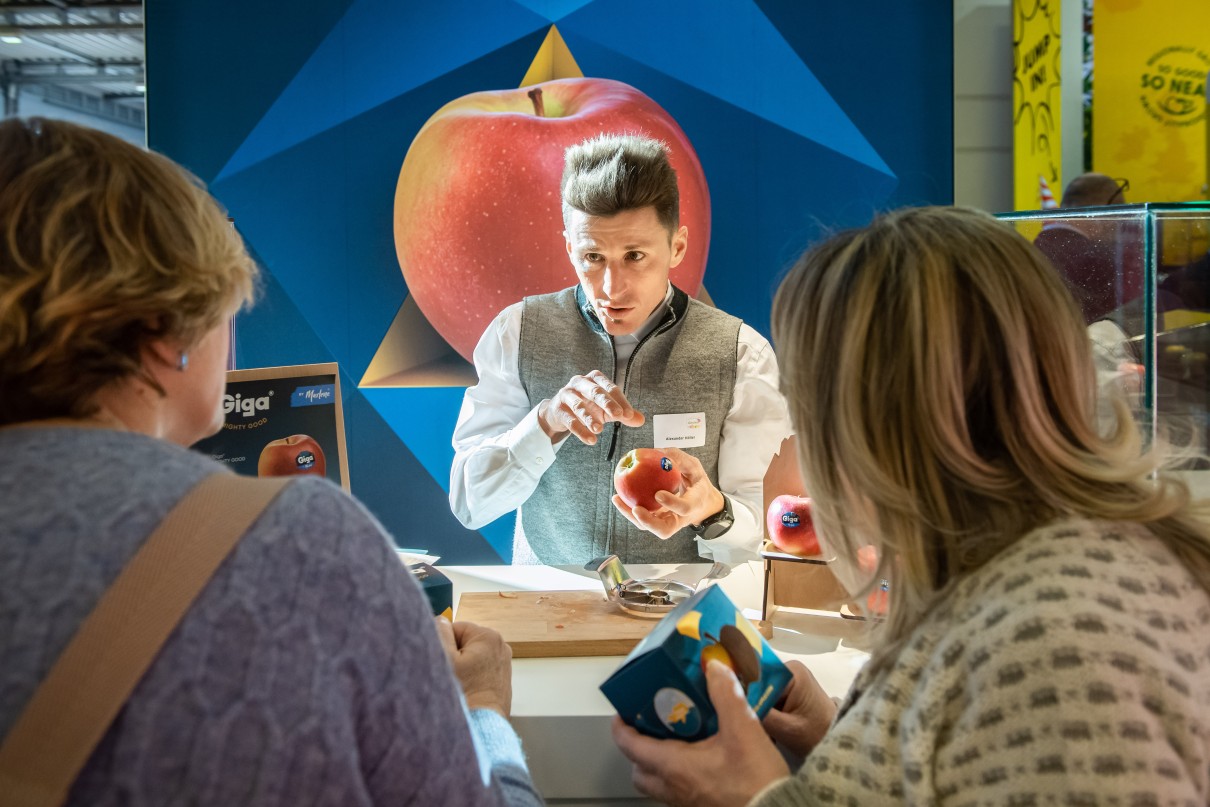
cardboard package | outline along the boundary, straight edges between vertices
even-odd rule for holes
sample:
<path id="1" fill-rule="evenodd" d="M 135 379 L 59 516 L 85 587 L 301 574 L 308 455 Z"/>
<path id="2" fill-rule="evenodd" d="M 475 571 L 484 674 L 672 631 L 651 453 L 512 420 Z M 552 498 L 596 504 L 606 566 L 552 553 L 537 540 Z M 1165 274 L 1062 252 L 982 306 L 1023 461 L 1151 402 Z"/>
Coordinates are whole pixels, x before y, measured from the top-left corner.
<path id="1" fill-rule="evenodd" d="M 792 676 L 751 623 L 717 585 L 699 591 L 668 614 L 630 654 L 619 668 L 600 687 L 625 722 L 646 734 L 660 738 L 703 739 L 717 732 L 717 716 L 709 700 L 704 670 L 710 660 L 717 659 L 732 666 L 756 715 L 763 716 L 778 700 Z"/>
<path id="2" fill-rule="evenodd" d="M 434 616 L 443 615 L 448 619 L 452 619 L 453 609 L 453 592 L 452 581 L 430 564 L 421 562 L 408 565 L 410 571 L 421 586 L 430 603 Z"/>

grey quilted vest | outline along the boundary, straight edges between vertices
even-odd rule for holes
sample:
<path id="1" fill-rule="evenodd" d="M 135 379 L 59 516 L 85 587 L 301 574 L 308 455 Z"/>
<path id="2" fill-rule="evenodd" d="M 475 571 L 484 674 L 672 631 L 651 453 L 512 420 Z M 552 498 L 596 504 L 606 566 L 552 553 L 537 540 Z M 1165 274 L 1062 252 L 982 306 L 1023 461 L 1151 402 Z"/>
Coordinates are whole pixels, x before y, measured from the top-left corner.
<path id="1" fill-rule="evenodd" d="M 634 527 L 611 505 L 613 471 L 620 458 L 633 447 L 653 447 L 653 415 L 705 412 L 706 445 L 685 450 L 699 458 L 716 487 L 718 458 L 723 423 L 732 404 L 740 319 L 691 299 L 676 288 L 665 318 L 635 348 L 623 378 L 617 379 L 630 403 L 646 416 L 645 424 L 637 429 L 608 423 L 593 447 L 569 436 L 518 516 L 518 527 L 538 561 L 548 564 L 581 564 L 601 555 L 616 554 L 626 563 L 680 563 L 701 561 L 693 532 L 685 528 L 666 541 Z M 573 376 L 599 369 L 611 376 L 615 364 L 614 345 L 578 286 L 554 293 L 524 299 L 517 370 L 532 407 L 557 393 Z"/>

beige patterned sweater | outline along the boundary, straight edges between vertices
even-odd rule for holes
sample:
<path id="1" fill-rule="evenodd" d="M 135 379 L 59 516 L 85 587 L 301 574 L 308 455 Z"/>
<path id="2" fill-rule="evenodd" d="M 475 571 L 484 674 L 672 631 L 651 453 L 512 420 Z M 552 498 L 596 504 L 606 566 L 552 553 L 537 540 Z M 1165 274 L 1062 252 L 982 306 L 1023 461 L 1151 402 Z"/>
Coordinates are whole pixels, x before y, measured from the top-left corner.
<path id="1" fill-rule="evenodd" d="M 1069 520 L 1033 532 L 960 584 L 917 628 L 894 667 L 881 674 L 859 676 L 835 724 L 796 775 L 772 785 L 752 802 L 760 807 L 788 805 L 1044 805 L 1201 806 L 1210 804 L 1210 597 L 1151 533 L 1135 524 Z"/>

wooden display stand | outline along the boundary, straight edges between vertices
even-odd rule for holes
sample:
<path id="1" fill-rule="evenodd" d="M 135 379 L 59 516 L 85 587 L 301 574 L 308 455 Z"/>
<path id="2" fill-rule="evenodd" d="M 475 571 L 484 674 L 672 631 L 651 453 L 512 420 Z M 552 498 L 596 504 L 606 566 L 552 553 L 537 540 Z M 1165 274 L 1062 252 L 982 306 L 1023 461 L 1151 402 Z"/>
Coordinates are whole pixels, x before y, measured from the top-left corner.
<path id="1" fill-rule="evenodd" d="M 812 633 L 849 638 L 860 634 L 864 629 L 864 619 L 857 610 L 848 604 L 850 595 L 833 573 L 827 560 L 822 558 L 805 558 L 781 552 L 768 543 L 762 553 L 764 572 L 761 618 L 757 624 L 760 631 L 767 639 L 772 637 L 775 615 L 779 609 L 788 608 L 801 612 L 796 621 L 809 623 Z"/>
<path id="2" fill-rule="evenodd" d="M 762 552 L 764 575 L 761 617 L 756 627 L 767 640 L 773 637 L 773 617 L 779 608 L 797 609 L 796 626 L 807 626 L 813 633 L 850 639 L 864 632 L 865 618 L 857 607 L 849 604 L 850 595 L 833 573 L 826 558 L 818 557 L 802 557 L 781 552 L 770 541 L 766 531 L 766 540 Z M 764 478 L 764 505 L 766 513 L 774 498 L 781 494 L 805 496 L 806 492 L 798 468 L 795 436 L 786 439 L 771 462 Z"/>

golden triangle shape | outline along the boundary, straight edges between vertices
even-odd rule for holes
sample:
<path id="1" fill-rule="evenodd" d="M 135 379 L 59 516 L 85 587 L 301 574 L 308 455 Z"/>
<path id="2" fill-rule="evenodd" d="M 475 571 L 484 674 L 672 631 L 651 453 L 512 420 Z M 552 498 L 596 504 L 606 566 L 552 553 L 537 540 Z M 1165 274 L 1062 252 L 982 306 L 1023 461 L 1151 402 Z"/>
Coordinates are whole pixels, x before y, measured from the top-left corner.
<path id="1" fill-rule="evenodd" d="M 565 42 L 559 33 L 556 26 L 552 25 L 519 86 L 524 87 L 555 79 L 583 77 L 583 74 Z"/>

